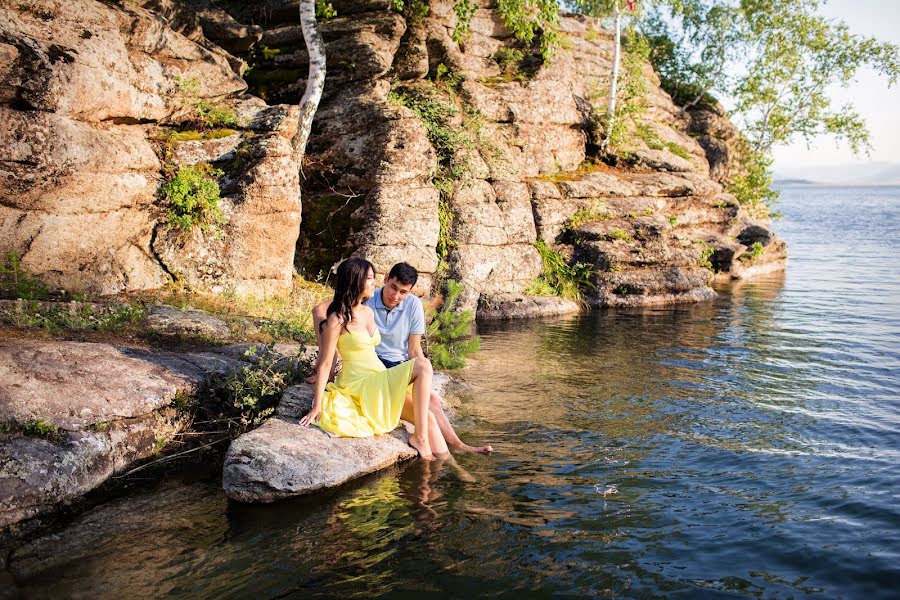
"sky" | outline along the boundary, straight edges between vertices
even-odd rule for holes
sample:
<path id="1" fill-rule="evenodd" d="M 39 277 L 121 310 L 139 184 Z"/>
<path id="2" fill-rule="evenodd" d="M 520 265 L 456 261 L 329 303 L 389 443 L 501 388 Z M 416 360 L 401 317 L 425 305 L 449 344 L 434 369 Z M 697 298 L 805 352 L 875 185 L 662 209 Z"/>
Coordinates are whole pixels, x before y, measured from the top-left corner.
<path id="1" fill-rule="evenodd" d="M 872 149 L 869 156 L 855 157 L 845 144 L 837 145 L 832 138 L 822 137 L 813 141 L 809 148 L 803 139 L 788 146 L 774 148 L 775 169 L 831 165 L 859 164 L 874 161 L 896 163 L 900 164 L 900 83 L 888 88 L 887 81 L 870 70 L 860 72 L 856 82 L 846 89 L 835 86 L 830 91 L 835 107 L 850 101 L 866 121 L 871 135 Z M 825 16 L 842 20 L 857 34 L 876 37 L 880 40 L 900 45 L 900 0 L 829 0 L 821 11 Z"/>

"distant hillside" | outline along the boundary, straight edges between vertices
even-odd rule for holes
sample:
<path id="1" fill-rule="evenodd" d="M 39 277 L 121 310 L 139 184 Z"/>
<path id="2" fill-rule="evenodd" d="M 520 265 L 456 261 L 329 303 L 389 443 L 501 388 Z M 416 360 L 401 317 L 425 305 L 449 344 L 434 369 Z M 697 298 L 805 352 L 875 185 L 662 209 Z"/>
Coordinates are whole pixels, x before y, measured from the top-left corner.
<path id="1" fill-rule="evenodd" d="M 881 162 L 810 167 L 775 168 L 775 183 L 786 185 L 813 184 L 848 185 L 900 185 L 900 164 Z"/>

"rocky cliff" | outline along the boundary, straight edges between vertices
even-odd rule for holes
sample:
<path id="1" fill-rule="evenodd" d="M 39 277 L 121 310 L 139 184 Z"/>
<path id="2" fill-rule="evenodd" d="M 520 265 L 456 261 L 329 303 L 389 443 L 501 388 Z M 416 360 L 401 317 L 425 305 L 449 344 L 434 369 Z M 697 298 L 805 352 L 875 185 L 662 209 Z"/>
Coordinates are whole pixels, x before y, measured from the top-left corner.
<path id="1" fill-rule="evenodd" d="M 110 292 L 158 287 L 174 277 L 211 289 L 263 292 L 289 284 L 293 269 L 313 278 L 350 253 L 368 257 L 382 270 L 401 259 L 417 266 L 427 290 L 435 275 L 456 277 L 466 283 L 465 304 L 475 307 L 522 294 L 542 271 L 538 240 L 590 268 L 589 305 L 610 306 L 695 301 L 712 296 L 711 277 L 740 277 L 784 266 L 784 244 L 720 186 L 729 169 L 729 141 L 738 135 L 722 114 L 685 115 L 673 104 L 648 64 L 642 69 L 649 84 L 645 110 L 631 117 L 631 134 L 614 167 L 597 160 L 598 127 L 612 55 L 612 37 L 593 20 L 569 15 L 562 19 L 563 43 L 552 63 L 542 65 L 535 48 L 516 42 L 492 8 L 477 9 L 468 39 L 454 43 L 452 3 L 434 0 L 424 18 L 393 12 L 387 0 L 339 0 L 332 3 L 338 16 L 320 23 L 328 54 L 328 79 L 300 176 L 287 152 L 308 62 L 297 20 L 296 0 L 271 0 L 245 4 L 204 0 L 131 3 L 44 0 L 27 4 L 3 2 L 0 11 L 0 148 L 0 251 L 17 251 L 31 271 L 59 286 Z M 202 161 L 218 167 L 226 221 L 219 235 L 176 229 L 166 223 L 157 187 L 178 166 Z M 227 133 L 187 142 L 182 135 L 199 105 L 225 107 L 237 116 Z"/>

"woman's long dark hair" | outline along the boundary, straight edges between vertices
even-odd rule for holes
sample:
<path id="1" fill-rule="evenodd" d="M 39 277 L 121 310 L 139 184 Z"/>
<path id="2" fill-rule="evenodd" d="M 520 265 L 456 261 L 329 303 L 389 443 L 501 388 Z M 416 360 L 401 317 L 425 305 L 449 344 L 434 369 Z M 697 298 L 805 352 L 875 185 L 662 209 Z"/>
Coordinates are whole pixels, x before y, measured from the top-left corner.
<path id="1" fill-rule="evenodd" d="M 358 303 L 365 288 L 367 276 L 370 270 L 374 273 L 374 265 L 365 259 L 351 258 L 342 262 L 338 267 L 336 276 L 334 297 L 327 309 L 326 319 L 336 313 L 342 320 L 342 327 L 345 331 L 352 318 L 352 309 Z M 324 325 L 325 321 L 321 321 L 320 330 Z"/>

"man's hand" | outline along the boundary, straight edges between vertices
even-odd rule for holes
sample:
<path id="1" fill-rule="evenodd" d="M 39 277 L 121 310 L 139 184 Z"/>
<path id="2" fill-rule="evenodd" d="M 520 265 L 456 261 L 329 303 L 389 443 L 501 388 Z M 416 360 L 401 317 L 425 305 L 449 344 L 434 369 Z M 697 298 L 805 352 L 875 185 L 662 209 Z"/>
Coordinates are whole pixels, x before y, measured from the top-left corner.
<path id="1" fill-rule="evenodd" d="M 321 411 L 319 407 L 313 407 L 300 421 L 300 426 L 306 428 L 312 423 L 317 421 Z"/>
<path id="2" fill-rule="evenodd" d="M 424 352 L 422 346 L 422 334 L 410 334 L 408 338 L 408 350 L 409 358 L 425 358 Z"/>

